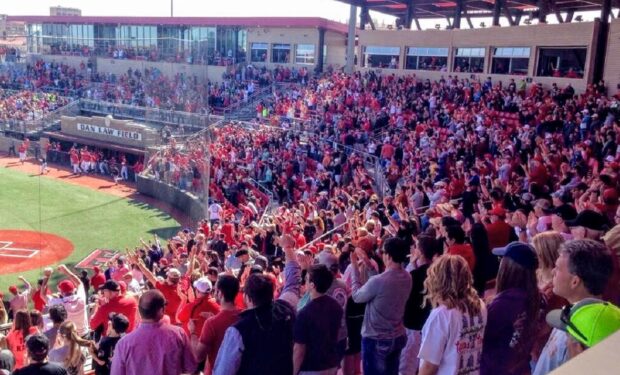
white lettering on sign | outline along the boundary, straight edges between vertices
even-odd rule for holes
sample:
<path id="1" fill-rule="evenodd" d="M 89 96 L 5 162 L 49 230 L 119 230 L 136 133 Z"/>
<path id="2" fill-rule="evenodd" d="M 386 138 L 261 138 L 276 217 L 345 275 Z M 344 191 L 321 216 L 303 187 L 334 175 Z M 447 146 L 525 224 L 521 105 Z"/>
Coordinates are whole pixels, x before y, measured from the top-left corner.
<path id="1" fill-rule="evenodd" d="M 91 133 L 101 134 L 112 137 L 127 139 L 138 141 L 142 141 L 142 134 L 138 132 L 117 129 L 106 127 L 97 126 L 97 125 L 77 123 L 77 130 L 79 131 Z"/>

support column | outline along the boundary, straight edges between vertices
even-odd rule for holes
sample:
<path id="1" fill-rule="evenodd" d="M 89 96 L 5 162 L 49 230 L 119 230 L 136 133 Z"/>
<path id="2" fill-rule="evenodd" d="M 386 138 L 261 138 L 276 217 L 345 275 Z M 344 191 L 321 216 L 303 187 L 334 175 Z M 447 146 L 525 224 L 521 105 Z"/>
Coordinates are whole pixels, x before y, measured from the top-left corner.
<path id="1" fill-rule="evenodd" d="M 493 9 L 493 17 L 492 26 L 500 26 L 500 21 L 501 13 L 503 5 L 503 1 L 501 0 L 495 0 L 494 6 Z"/>
<path id="2" fill-rule="evenodd" d="M 365 30 L 366 25 L 368 22 L 370 17 L 369 16 L 369 12 L 367 7 L 366 6 L 362 6 L 361 8 L 360 15 L 360 22 L 359 20 L 361 30 Z"/>
<path id="3" fill-rule="evenodd" d="M 568 23 L 572 22 L 574 14 L 574 10 L 569 10 L 566 15 L 565 22 Z"/>
<path id="4" fill-rule="evenodd" d="M 453 23 L 453 29 L 460 29 L 461 27 L 461 16 L 463 9 L 463 0 L 458 0 L 456 1 L 456 5 Z"/>
<path id="5" fill-rule="evenodd" d="M 593 69 L 592 82 L 599 82 L 603 77 L 607 43 L 609 31 L 609 19 L 611 11 L 611 0 L 602 0 L 601 17 L 596 38 L 596 50 L 593 65 Z"/>
<path id="6" fill-rule="evenodd" d="M 355 57 L 355 46 L 356 28 L 357 8 L 354 4 L 350 4 L 350 12 L 348 32 L 347 46 L 346 61 L 345 72 L 349 74 L 353 73 Z"/>
<path id="7" fill-rule="evenodd" d="M 239 28 L 234 27 L 236 28 L 232 29 L 234 30 L 234 35 L 233 42 L 234 40 L 233 56 L 232 55 L 235 65 L 237 62 L 238 54 L 239 34 Z"/>
<path id="8" fill-rule="evenodd" d="M 325 42 L 325 32 L 326 32 L 324 28 L 319 28 L 318 31 L 319 31 L 318 50 L 316 69 L 317 74 L 318 73 L 322 73 L 323 72 L 324 60 L 324 54 L 323 54 Z"/>
<path id="9" fill-rule="evenodd" d="M 549 12 L 549 1 L 547 0 L 539 0 L 537 1 L 538 13 L 538 17 L 539 23 L 547 23 L 546 17 Z"/>

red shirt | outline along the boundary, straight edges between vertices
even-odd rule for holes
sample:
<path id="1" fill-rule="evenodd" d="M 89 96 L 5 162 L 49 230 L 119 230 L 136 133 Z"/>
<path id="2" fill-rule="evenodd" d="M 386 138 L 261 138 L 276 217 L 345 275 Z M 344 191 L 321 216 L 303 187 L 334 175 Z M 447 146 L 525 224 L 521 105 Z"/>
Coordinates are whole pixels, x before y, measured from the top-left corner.
<path id="1" fill-rule="evenodd" d="M 217 355 L 227 329 L 238 321 L 241 310 L 236 309 L 234 310 L 226 310 L 220 311 L 216 316 L 209 318 L 204 324 L 199 339 L 200 343 L 206 346 L 207 359 L 204 370 L 205 375 L 211 375 L 213 366 L 215 363 Z"/>
<path id="2" fill-rule="evenodd" d="M 172 285 L 165 282 L 163 283 L 158 281 L 156 284 L 156 288 L 161 291 L 164 296 L 166 300 L 167 304 L 165 308 L 165 314 L 169 315 L 172 324 L 177 324 L 177 313 L 182 302 L 181 294 L 178 289 L 178 285 Z"/>
<path id="3" fill-rule="evenodd" d="M 135 298 L 119 295 L 109 300 L 109 302 L 99 307 L 90 321 L 90 328 L 95 331 L 101 324 L 104 327 L 103 334 L 105 336 L 109 319 L 109 314 L 113 312 L 125 315 L 129 321 L 129 326 L 127 330 L 127 334 L 134 329 L 137 316 L 138 306 L 137 302 Z"/>
<path id="4" fill-rule="evenodd" d="M 212 296 L 208 297 L 203 297 L 192 302 L 184 305 L 178 313 L 178 320 L 182 325 L 183 328 L 188 335 L 190 334 L 188 324 L 190 320 L 195 320 L 195 332 L 198 333 L 202 331 L 202 328 L 206 320 L 200 313 L 209 313 L 216 314 L 220 312 L 220 307 Z"/>
<path id="5" fill-rule="evenodd" d="M 454 244 L 448 248 L 448 254 L 453 255 L 459 255 L 463 257 L 467 262 L 471 271 L 473 272 L 476 260 L 473 251 L 472 247 L 468 244 Z"/>
<path id="6" fill-rule="evenodd" d="M 37 289 L 33 294 L 32 297 L 34 308 L 39 311 L 42 312 L 46 305 L 47 301 L 44 297 L 41 296 L 41 289 Z"/>
<path id="7" fill-rule="evenodd" d="M 25 341 L 21 330 L 12 329 L 6 337 L 7 345 L 8 349 L 12 352 L 15 358 L 15 365 L 14 370 L 20 369 L 24 366 L 27 354 L 27 350 L 25 345 Z M 29 334 L 35 334 L 37 331 L 37 327 L 30 327 Z"/>

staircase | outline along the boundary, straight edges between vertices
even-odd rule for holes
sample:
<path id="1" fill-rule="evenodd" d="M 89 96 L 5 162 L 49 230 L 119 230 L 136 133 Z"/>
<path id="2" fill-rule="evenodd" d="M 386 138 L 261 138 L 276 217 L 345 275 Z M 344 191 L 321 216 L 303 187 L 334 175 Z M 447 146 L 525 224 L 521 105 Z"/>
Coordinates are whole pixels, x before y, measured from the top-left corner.
<path id="1" fill-rule="evenodd" d="M 256 117 L 256 104 L 261 101 L 266 101 L 271 98 L 272 88 L 271 86 L 260 87 L 246 102 L 240 102 L 235 104 L 224 110 L 224 119 L 230 121 L 250 121 Z"/>

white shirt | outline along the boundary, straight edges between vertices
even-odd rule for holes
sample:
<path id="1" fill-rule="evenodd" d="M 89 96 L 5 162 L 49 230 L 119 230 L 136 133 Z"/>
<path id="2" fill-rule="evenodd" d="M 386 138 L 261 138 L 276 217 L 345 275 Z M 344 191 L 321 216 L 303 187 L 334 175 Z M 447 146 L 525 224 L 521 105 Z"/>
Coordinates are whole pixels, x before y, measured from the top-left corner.
<path id="1" fill-rule="evenodd" d="M 443 304 L 432 310 L 422 330 L 422 341 L 418 357 L 420 358 L 420 367 L 426 361 L 439 366 L 437 375 L 464 375 L 468 374 L 475 375 L 479 374 L 484 332 L 487 320 L 487 313 L 486 306 L 482 303 L 481 313 L 473 317 L 462 313 L 457 309 L 447 309 Z"/>
<path id="2" fill-rule="evenodd" d="M 75 324 L 78 335 L 83 336 L 88 333 L 89 329 L 86 307 L 86 294 L 82 283 L 80 283 L 75 294 L 71 296 L 59 298 L 51 296 L 48 296 L 48 306 L 63 304 L 67 312 L 67 319 Z"/>
<path id="3" fill-rule="evenodd" d="M 222 209 L 223 208 L 219 205 L 220 204 L 214 203 L 209 206 L 209 216 L 210 220 L 219 220 Z"/>

